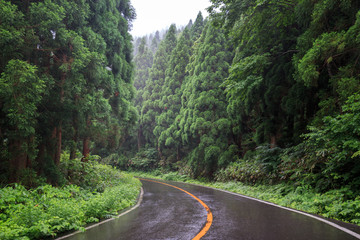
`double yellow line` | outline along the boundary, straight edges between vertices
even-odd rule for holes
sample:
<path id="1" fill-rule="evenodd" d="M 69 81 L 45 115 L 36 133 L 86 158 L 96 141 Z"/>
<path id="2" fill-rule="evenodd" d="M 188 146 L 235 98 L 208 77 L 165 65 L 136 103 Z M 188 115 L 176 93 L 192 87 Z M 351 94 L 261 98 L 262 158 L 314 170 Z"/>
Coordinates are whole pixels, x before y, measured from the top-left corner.
<path id="1" fill-rule="evenodd" d="M 211 211 L 209 207 L 200 199 L 194 195 L 187 191 L 181 188 L 177 187 L 176 186 L 161 182 L 147 179 L 144 179 L 140 178 L 140 180 L 158 183 L 161 184 L 171 187 L 175 188 L 182 191 L 191 196 L 195 199 L 206 209 L 207 213 L 207 220 L 205 225 L 202 229 L 192 240 L 198 240 L 200 239 L 207 233 L 211 226 L 213 221 L 213 216 Z"/>

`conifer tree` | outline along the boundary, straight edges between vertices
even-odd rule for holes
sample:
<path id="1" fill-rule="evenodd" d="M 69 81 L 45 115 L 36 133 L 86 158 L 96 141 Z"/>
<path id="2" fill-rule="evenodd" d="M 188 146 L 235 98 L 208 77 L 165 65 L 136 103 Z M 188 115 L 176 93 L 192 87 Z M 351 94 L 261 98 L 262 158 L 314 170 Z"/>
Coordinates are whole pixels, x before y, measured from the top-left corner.
<path id="1" fill-rule="evenodd" d="M 106 126 L 106 138 L 100 138 L 104 131 L 98 131 L 95 139 L 102 139 L 95 146 L 95 151 L 102 155 L 107 155 L 107 152 L 117 152 L 125 140 L 129 133 L 130 127 L 136 123 L 137 114 L 135 108 L 131 102 L 135 95 L 135 90 L 133 86 L 132 44 L 131 43 L 132 38 L 129 32 L 130 24 L 135 16 L 134 10 L 129 0 L 106 0 L 106 1 L 90 3 L 90 8 L 94 14 L 92 14 L 90 19 L 91 27 L 95 32 L 99 33 L 106 43 L 106 49 L 105 53 L 106 59 L 106 67 L 111 75 L 103 83 L 103 89 L 108 91 L 106 96 L 111 107 L 111 111 Z M 94 121 L 95 124 L 100 121 Z"/>
<path id="2" fill-rule="evenodd" d="M 144 91 L 145 85 L 149 78 L 149 71 L 153 64 L 153 55 L 147 45 L 146 39 L 147 38 L 143 37 L 137 51 L 137 54 L 134 59 L 135 66 L 135 70 L 134 85 L 137 91 L 135 101 L 135 106 L 137 107 L 138 113 L 141 111 L 143 103 L 143 98 L 142 98 Z M 138 150 L 142 147 L 142 143 L 144 142 L 142 130 L 139 118 L 139 123 L 137 136 Z"/>
<path id="3" fill-rule="evenodd" d="M 155 55 L 153 65 L 150 71 L 149 75 L 149 79 L 146 83 L 143 95 L 143 106 L 141 112 L 141 126 L 143 130 L 143 134 L 147 143 L 149 143 L 151 147 L 157 147 L 157 141 L 155 137 L 153 132 L 155 128 L 155 118 L 164 110 L 164 106 L 161 104 L 161 100 L 162 96 L 161 91 L 164 84 L 165 78 L 165 72 L 168 67 L 171 54 L 176 45 L 176 25 L 171 25 L 164 39 L 160 44 L 159 48 Z"/>
<path id="4" fill-rule="evenodd" d="M 162 95 L 161 104 L 163 106 L 163 110 L 160 115 L 156 117 L 156 126 L 153 133 L 158 140 L 158 148 L 161 153 L 164 149 L 168 150 L 165 154 L 168 158 L 172 158 L 172 161 L 180 161 L 179 149 L 181 141 L 179 141 L 179 135 L 174 134 L 174 129 L 170 127 L 181 108 L 181 88 L 186 76 L 186 67 L 188 64 L 191 52 L 192 43 L 190 35 L 189 29 L 185 28 L 180 37 L 175 48 L 172 52 L 170 59 L 168 68 L 166 70 L 165 80 L 161 90 Z"/>
<path id="5" fill-rule="evenodd" d="M 219 162 L 226 162 L 224 155 L 229 146 L 228 141 L 231 132 L 230 123 L 226 111 L 227 103 L 224 89 L 220 86 L 228 74 L 229 63 L 232 57 L 227 48 L 227 43 L 223 33 L 218 29 L 214 28 L 210 22 L 208 22 L 199 39 L 193 53 L 194 55 L 188 67 L 189 77 L 186 79 L 182 96 L 182 107 L 180 111 L 180 115 L 176 118 L 175 123 L 179 129 L 183 144 L 188 146 L 189 151 L 187 156 L 188 162 L 192 169 L 193 176 L 212 176 L 218 167 Z"/>
<path id="6" fill-rule="evenodd" d="M 150 45 L 151 43 L 150 48 L 152 51 L 154 55 L 155 55 L 155 54 L 158 49 L 159 45 L 161 41 L 160 32 L 158 31 L 156 31 L 155 34 L 152 39 Z"/>
<path id="7" fill-rule="evenodd" d="M 146 41 L 146 37 L 143 37 L 139 46 L 137 51 L 137 55 L 135 56 L 134 61 L 136 67 L 134 81 L 134 85 L 137 90 L 137 97 L 136 101 L 137 105 L 141 103 L 142 101 L 142 91 L 145 87 L 147 81 L 149 77 L 149 71 L 152 66 L 153 62 L 153 55 L 148 46 Z"/>
<path id="8" fill-rule="evenodd" d="M 22 144 L 29 147 L 22 147 L 21 159 L 27 159 L 27 164 L 17 164 L 11 157 L 18 150 L 6 144 L 1 144 L 1 154 L 10 162 L 10 166 L 16 171 L 22 166 L 35 168 L 40 173 L 46 172 L 47 176 L 54 175 L 51 171 L 59 164 L 62 151 L 69 150 L 73 158 L 79 149 L 85 157 L 91 152 L 90 145 L 94 146 L 94 151 L 101 152 L 101 149 L 117 151 L 126 136 L 126 132 L 136 120 L 136 110 L 131 104 L 135 91 L 132 85 L 131 37 L 128 32 L 129 24 L 135 15 L 129 0 L 104 0 L 95 2 L 55 0 L 35 1 L 1 1 L 1 35 L 1 45 L 4 49 L 0 63 L 1 83 L 8 86 L 17 81 L 24 82 L 20 85 L 28 92 L 19 95 L 19 99 L 27 99 L 29 107 L 33 112 L 29 116 L 27 127 L 31 133 L 24 137 Z M 0 130 L 8 126 L 10 109 L 16 109 L 17 103 L 12 101 L 7 91 L 2 91 L 0 98 Z M 1 143 L 7 142 L 9 132 L 0 131 Z M 23 68 L 23 75 L 12 76 L 8 71 L 18 72 Z M 36 98 L 30 99 L 31 94 L 37 94 Z M 17 129 L 15 121 L 12 128 Z"/>
<path id="9" fill-rule="evenodd" d="M 204 20 L 201 12 L 199 12 L 193 25 L 191 26 L 190 31 L 191 37 L 193 41 L 196 41 L 200 36 L 203 30 L 204 26 Z"/>

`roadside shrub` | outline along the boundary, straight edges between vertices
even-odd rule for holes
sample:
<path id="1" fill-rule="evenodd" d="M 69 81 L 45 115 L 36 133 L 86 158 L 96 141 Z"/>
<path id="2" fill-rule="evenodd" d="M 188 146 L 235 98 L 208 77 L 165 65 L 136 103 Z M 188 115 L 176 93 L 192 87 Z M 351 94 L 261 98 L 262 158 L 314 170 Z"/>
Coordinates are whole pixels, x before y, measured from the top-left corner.
<path id="1" fill-rule="evenodd" d="M 139 193 L 141 184 L 139 180 L 135 179 L 131 176 L 119 171 L 112 167 L 100 164 L 90 158 L 87 162 L 82 162 L 80 159 L 70 160 L 65 155 L 62 160 L 62 170 L 68 169 L 65 175 L 69 181 L 78 185 L 70 184 L 59 188 L 46 184 L 33 189 L 27 189 L 20 184 L 16 184 L 0 189 L 0 239 L 4 240 L 21 239 L 36 239 L 56 236 L 60 232 L 71 230 L 83 230 L 84 224 L 99 221 L 100 219 L 112 217 L 121 210 L 134 204 Z"/>
<path id="2" fill-rule="evenodd" d="M 360 189 L 360 165 L 358 164 L 360 160 L 360 127 L 360 93 L 356 93 L 351 95 L 343 106 L 341 114 L 334 116 L 327 116 L 323 118 L 323 124 L 320 126 L 309 126 L 309 133 L 305 134 L 305 142 L 307 149 L 307 153 L 304 159 L 307 162 L 321 167 L 319 172 L 323 178 L 327 178 L 330 182 L 328 189 L 333 188 L 340 188 L 344 185 L 351 185 L 353 190 L 356 190 Z"/>
<path id="3" fill-rule="evenodd" d="M 35 170 L 28 168 L 21 170 L 19 177 L 19 181 L 22 185 L 27 187 L 30 188 L 34 188 L 38 186 L 40 186 L 46 183 L 46 179 L 40 176 L 39 177 L 35 171 Z"/>
<path id="4" fill-rule="evenodd" d="M 75 159 L 71 160 L 65 156 L 61 161 L 60 168 L 64 175 L 67 180 L 72 184 L 74 184 L 86 189 L 90 189 L 93 191 L 103 192 L 106 187 L 112 186 L 123 183 L 124 179 L 123 174 L 118 170 L 108 165 L 98 163 L 99 156 L 90 156 L 87 161 L 81 161 L 81 159 Z"/>
<path id="5" fill-rule="evenodd" d="M 267 173 L 266 167 L 264 165 L 254 161 L 239 159 L 238 161 L 231 163 L 224 169 L 219 170 L 216 175 L 215 178 L 216 181 L 238 181 L 246 183 L 250 183 L 252 184 L 262 182 L 267 182 L 271 180 L 276 178 L 276 176 L 271 174 Z"/>
<path id="6" fill-rule="evenodd" d="M 279 165 L 281 161 L 280 156 L 283 150 L 284 149 L 282 149 L 278 147 L 270 147 L 270 145 L 263 145 L 258 147 L 257 146 L 254 157 L 252 160 L 262 165 L 266 172 L 270 174 L 277 174 L 278 166 Z M 246 156 L 243 158 L 247 159 Z"/>
<path id="7" fill-rule="evenodd" d="M 161 177 L 165 180 L 172 181 L 185 181 L 189 179 L 189 177 L 185 175 L 182 175 L 177 172 L 170 172 L 165 174 Z"/>
<path id="8" fill-rule="evenodd" d="M 143 171 L 150 171 L 156 169 L 158 166 L 159 159 L 157 150 L 154 148 L 148 148 L 137 153 L 135 157 L 131 158 L 128 163 L 128 167 L 131 169 Z"/>

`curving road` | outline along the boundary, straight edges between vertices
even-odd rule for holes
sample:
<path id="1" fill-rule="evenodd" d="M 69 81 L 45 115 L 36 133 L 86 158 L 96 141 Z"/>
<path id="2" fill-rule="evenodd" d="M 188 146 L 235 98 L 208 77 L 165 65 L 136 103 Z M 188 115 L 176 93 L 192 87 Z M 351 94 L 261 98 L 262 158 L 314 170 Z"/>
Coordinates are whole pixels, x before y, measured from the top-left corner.
<path id="1" fill-rule="evenodd" d="M 77 234 L 67 238 L 67 240 L 115 240 L 119 239 L 134 240 L 170 239 L 179 240 L 200 239 L 204 240 L 209 239 L 219 240 L 226 239 L 257 240 L 309 240 L 349 240 L 360 239 L 360 227 L 333 221 L 327 223 L 314 218 L 260 201 L 254 200 L 240 195 L 204 187 L 180 183 L 169 182 L 165 185 L 161 183 L 142 179 L 144 193 L 142 202 L 139 207 L 116 219 L 87 230 L 86 232 Z"/>

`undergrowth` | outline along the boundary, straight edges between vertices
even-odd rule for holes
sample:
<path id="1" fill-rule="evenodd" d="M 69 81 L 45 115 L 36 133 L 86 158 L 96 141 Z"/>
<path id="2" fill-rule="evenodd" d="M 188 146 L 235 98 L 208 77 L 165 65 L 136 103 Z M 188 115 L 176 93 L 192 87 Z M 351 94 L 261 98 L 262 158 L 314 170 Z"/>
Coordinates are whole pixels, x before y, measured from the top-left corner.
<path id="1" fill-rule="evenodd" d="M 140 188 L 141 183 L 136 179 L 129 175 L 113 168 L 109 166 L 100 164 L 96 161 L 91 159 L 84 163 L 80 159 L 69 160 L 66 155 L 62 158 L 61 169 L 66 170 L 63 175 L 68 183 L 62 187 L 57 187 L 47 184 L 42 185 L 35 188 L 28 189 L 19 184 L 12 184 L 4 188 L 0 189 L 0 239 L 5 240 L 18 239 L 22 240 L 35 239 L 42 239 L 46 237 L 55 237 L 58 233 L 71 230 L 84 230 L 84 225 L 88 223 L 99 222 L 101 219 L 115 217 L 119 211 L 135 204 Z"/>

